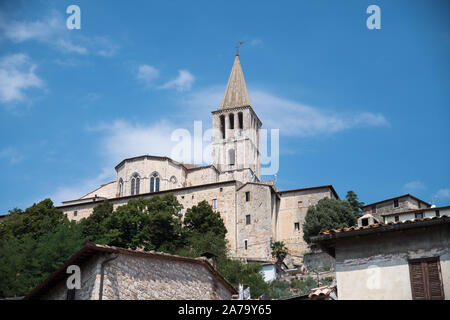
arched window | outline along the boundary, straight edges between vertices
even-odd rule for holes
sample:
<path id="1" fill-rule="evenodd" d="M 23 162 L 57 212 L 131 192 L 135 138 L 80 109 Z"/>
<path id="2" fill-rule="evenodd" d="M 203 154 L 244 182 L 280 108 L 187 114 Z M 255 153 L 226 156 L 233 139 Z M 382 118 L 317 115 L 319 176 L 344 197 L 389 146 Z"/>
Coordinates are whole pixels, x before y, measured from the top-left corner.
<path id="1" fill-rule="evenodd" d="M 230 129 L 234 129 L 234 114 L 231 114 L 229 115 Z"/>
<path id="2" fill-rule="evenodd" d="M 123 181 L 121 177 L 119 180 L 119 195 L 120 197 L 123 196 Z"/>
<path id="3" fill-rule="evenodd" d="M 160 188 L 160 179 L 158 173 L 156 173 L 156 172 L 152 174 L 150 178 L 150 192 L 158 192 Z"/>
<path id="4" fill-rule="evenodd" d="M 140 190 L 140 178 L 138 174 L 136 173 L 132 175 L 131 182 L 131 195 L 138 195 Z"/>
<path id="5" fill-rule="evenodd" d="M 224 138 L 225 140 L 225 118 L 222 114 L 222 116 L 220 116 L 220 128 L 223 140 Z"/>
<path id="6" fill-rule="evenodd" d="M 243 113 L 241 112 L 239 112 L 238 115 L 239 129 L 243 129 Z"/>

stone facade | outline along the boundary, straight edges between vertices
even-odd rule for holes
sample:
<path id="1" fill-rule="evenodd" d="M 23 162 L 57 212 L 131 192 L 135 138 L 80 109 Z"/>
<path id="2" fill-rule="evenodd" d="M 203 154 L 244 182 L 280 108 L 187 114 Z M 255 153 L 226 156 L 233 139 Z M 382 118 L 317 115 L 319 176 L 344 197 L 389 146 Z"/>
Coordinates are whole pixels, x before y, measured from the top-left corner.
<path id="1" fill-rule="evenodd" d="M 102 300 L 229 300 L 236 291 L 214 268 L 205 258 L 185 258 L 171 255 L 119 249 L 118 253 L 97 253 L 80 266 L 82 278 L 81 289 L 75 291 L 75 300 L 98 300 L 100 295 L 101 263 L 107 259 L 117 257 L 105 264 L 102 296 Z M 60 281 L 45 292 L 40 298 L 47 300 L 66 300 L 67 294 L 66 279 Z"/>
<path id="2" fill-rule="evenodd" d="M 362 207 L 363 212 L 372 214 L 375 217 L 380 221 L 383 221 L 382 215 L 393 214 L 403 212 L 410 210 L 414 210 L 428 208 L 432 205 L 408 194 L 406 195 L 389 199 L 382 201 L 366 205 Z"/>

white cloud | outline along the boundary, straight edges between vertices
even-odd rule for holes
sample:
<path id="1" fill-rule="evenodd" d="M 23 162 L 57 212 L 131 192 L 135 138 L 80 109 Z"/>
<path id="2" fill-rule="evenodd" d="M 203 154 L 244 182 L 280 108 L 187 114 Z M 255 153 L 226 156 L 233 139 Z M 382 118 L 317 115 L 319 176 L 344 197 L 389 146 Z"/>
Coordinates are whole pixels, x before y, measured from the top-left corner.
<path id="1" fill-rule="evenodd" d="M 14 42 L 19 43 L 27 41 L 36 41 L 47 44 L 64 53 L 73 53 L 82 55 L 93 54 L 108 57 L 113 56 L 119 47 L 106 37 L 96 36 L 89 38 L 81 35 L 75 31 L 67 29 L 64 15 L 60 11 L 53 10 L 45 19 L 33 21 L 19 21 L 4 19 L 0 23 L 0 30 L 6 38 Z M 6 16 L 4 14 L 0 14 L 1 18 Z"/>
<path id="2" fill-rule="evenodd" d="M 100 174 L 95 177 L 90 179 L 86 179 L 76 182 L 72 184 L 68 187 L 61 187 L 56 190 L 50 197 L 50 198 L 56 205 L 60 205 L 62 201 L 74 200 L 79 198 L 101 186 L 102 184 L 115 180 L 115 175 L 114 168 L 109 167 L 105 167 Z"/>
<path id="3" fill-rule="evenodd" d="M 44 86 L 44 82 L 35 74 L 36 65 L 32 63 L 27 55 L 19 53 L 21 54 L 13 54 L 0 58 L 0 102 L 9 103 L 20 102 L 26 100 L 26 97 L 24 91 L 33 88 L 40 88 Z"/>
<path id="4" fill-rule="evenodd" d="M 100 140 L 100 147 L 104 157 L 108 164 L 115 166 L 121 161 L 126 158 L 147 154 L 159 156 L 170 156 L 174 147 L 177 142 L 171 141 L 171 134 L 178 127 L 164 120 L 153 124 L 145 124 L 133 123 L 122 120 L 117 120 L 110 124 L 101 124 L 89 130 L 102 132 L 103 136 Z"/>
<path id="5" fill-rule="evenodd" d="M 159 87 L 161 89 L 174 88 L 178 91 L 189 91 L 191 88 L 195 80 L 195 78 L 189 71 L 185 70 L 179 70 L 178 72 L 178 76 L 174 79 L 170 81 Z"/>
<path id="6" fill-rule="evenodd" d="M 11 147 L 8 147 L 1 150 L 0 151 L 0 159 L 7 159 L 11 164 L 15 164 L 23 160 L 23 156 L 19 154 L 17 150 Z"/>
<path id="7" fill-rule="evenodd" d="M 405 183 L 403 187 L 406 191 L 417 191 L 425 189 L 425 185 L 422 182 L 418 181 L 410 181 L 412 182 Z"/>
<path id="8" fill-rule="evenodd" d="M 444 188 L 439 190 L 438 190 L 436 194 L 434 195 L 439 199 L 450 199 L 450 188 Z"/>
<path id="9" fill-rule="evenodd" d="M 262 40 L 258 38 L 255 38 L 249 41 L 248 42 L 249 46 L 258 46 L 262 45 L 263 41 Z"/>
<path id="10" fill-rule="evenodd" d="M 155 67 L 148 65 L 139 65 L 138 71 L 137 78 L 142 81 L 148 86 L 152 85 L 154 80 L 159 77 L 159 72 Z"/>
<path id="11" fill-rule="evenodd" d="M 352 112 L 349 110 L 338 113 L 321 108 L 306 105 L 299 102 L 280 97 L 259 89 L 250 89 L 249 93 L 253 108 L 263 123 L 264 127 L 274 129 L 280 129 L 280 134 L 284 135 L 305 137 L 323 134 L 331 134 L 358 127 L 373 127 L 390 125 L 383 115 L 378 113 L 362 112 Z M 184 98 L 183 103 L 187 104 L 190 110 L 195 112 L 197 117 L 201 119 L 208 120 L 204 116 L 208 116 L 210 111 L 217 109 L 223 96 L 225 88 L 221 86 L 213 86 L 203 90 L 195 92 Z"/>

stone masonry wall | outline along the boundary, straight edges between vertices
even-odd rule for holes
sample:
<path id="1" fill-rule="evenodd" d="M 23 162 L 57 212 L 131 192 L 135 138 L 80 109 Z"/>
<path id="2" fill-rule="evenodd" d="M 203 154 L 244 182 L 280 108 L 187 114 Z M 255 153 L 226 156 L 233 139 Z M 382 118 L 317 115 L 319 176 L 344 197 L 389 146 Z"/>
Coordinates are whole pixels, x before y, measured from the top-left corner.
<path id="1" fill-rule="evenodd" d="M 195 263 L 178 261 L 155 257 L 149 258 L 124 254 L 120 254 L 118 258 L 112 261 L 106 265 L 105 270 L 103 299 L 108 300 L 180 300 L 184 299 L 191 300 L 204 300 L 231 299 L 231 292 L 209 272 L 204 265 Z"/>
<path id="2" fill-rule="evenodd" d="M 309 250 L 307 245 L 303 238 L 303 225 L 309 206 L 314 205 L 321 199 L 327 197 L 333 197 L 329 188 L 322 188 L 324 189 L 294 191 L 281 194 L 281 198 L 278 218 L 277 241 L 283 241 L 288 249 L 290 255 L 287 259 L 296 265 L 300 265 L 303 261 L 303 255 Z M 299 223 L 299 229 L 295 231 L 295 223 Z"/>

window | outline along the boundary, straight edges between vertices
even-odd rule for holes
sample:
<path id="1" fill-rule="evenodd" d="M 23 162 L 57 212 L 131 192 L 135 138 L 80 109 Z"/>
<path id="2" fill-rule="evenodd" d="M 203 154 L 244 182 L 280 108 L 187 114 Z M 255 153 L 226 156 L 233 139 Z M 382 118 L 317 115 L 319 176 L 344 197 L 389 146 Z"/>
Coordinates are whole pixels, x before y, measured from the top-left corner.
<path id="1" fill-rule="evenodd" d="M 229 117 L 230 129 L 234 129 L 234 114 L 230 114 Z"/>
<path id="2" fill-rule="evenodd" d="M 182 213 L 182 209 L 180 206 L 178 213 L 180 216 Z"/>
<path id="3" fill-rule="evenodd" d="M 399 216 L 397 216 L 399 215 L 395 216 L 395 222 L 398 222 L 399 220 Z"/>
<path id="4" fill-rule="evenodd" d="M 419 212 L 421 213 L 415 213 L 415 218 L 418 219 L 422 219 L 423 217 L 423 212 Z"/>
<path id="5" fill-rule="evenodd" d="M 132 176 L 131 183 L 131 195 L 138 195 L 140 190 L 140 179 L 138 174 L 136 173 Z"/>
<path id="6" fill-rule="evenodd" d="M 295 231 L 299 231 L 300 229 L 299 223 L 297 221 L 295 224 L 294 222 L 294 227 Z"/>
<path id="7" fill-rule="evenodd" d="M 250 192 L 246 192 L 245 194 L 246 198 L 246 201 L 250 201 Z"/>
<path id="8" fill-rule="evenodd" d="M 78 216 L 77 215 L 77 210 L 75 210 L 74 213 L 74 217 Z"/>
<path id="9" fill-rule="evenodd" d="M 419 210 L 421 207 L 421 203 L 422 202 L 418 201 L 418 206 Z"/>
<path id="10" fill-rule="evenodd" d="M 221 192 L 223 192 L 223 188 L 222 187 L 218 190 Z"/>
<path id="11" fill-rule="evenodd" d="M 370 219 L 366 218 L 361 220 L 362 226 L 368 226 L 369 224 L 369 220 Z"/>
<path id="12" fill-rule="evenodd" d="M 435 214 L 438 218 L 440 215 L 440 211 L 439 210 L 435 210 Z"/>
<path id="13" fill-rule="evenodd" d="M 68 289 L 67 292 L 66 300 L 75 300 L 75 289 Z"/>
<path id="14" fill-rule="evenodd" d="M 435 257 L 433 258 L 410 260 L 409 263 L 410 276 L 412 295 L 413 300 L 443 300 L 444 296 L 440 266 L 439 257 Z"/>
<path id="15" fill-rule="evenodd" d="M 121 177 L 119 180 L 119 195 L 120 197 L 123 196 L 123 181 Z"/>
<path id="16" fill-rule="evenodd" d="M 248 246 L 248 240 L 244 240 L 244 249 L 247 250 Z"/>
<path id="17" fill-rule="evenodd" d="M 158 192 L 160 188 L 160 181 L 159 174 L 155 172 L 155 173 L 152 174 L 150 178 L 150 192 Z"/>
<path id="18" fill-rule="evenodd" d="M 217 199 L 213 199 L 212 202 L 212 207 L 213 209 L 217 209 Z"/>
<path id="19" fill-rule="evenodd" d="M 230 149 L 228 152 L 229 156 L 229 165 L 234 165 L 235 163 L 235 151 L 234 149 Z"/>
<path id="20" fill-rule="evenodd" d="M 375 205 L 373 206 L 372 207 L 372 213 L 376 213 L 376 205 Z"/>
<path id="21" fill-rule="evenodd" d="M 223 115 L 221 116 L 220 117 L 220 128 L 223 140 L 224 138 L 225 140 L 225 119 Z"/>
<path id="22" fill-rule="evenodd" d="M 398 199 L 394 199 L 394 208 L 395 208 L 399 206 L 399 202 Z"/>
<path id="23" fill-rule="evenodd" d="M 298 207 L 299 209 L 302 208 L 302 201 L 298 201 Z"/>
<path id="24" fill-rule="evenodd" d="M 241 112 L 239 112 L 238 115 L 239 129 L 243 129 L 243 113 Z"/>
<path id="25" fill-rule="evenodd" d="M 251 223 L 251 219 L 250 215 L 246 215 L 246 225 L 249 225 Z"/>

